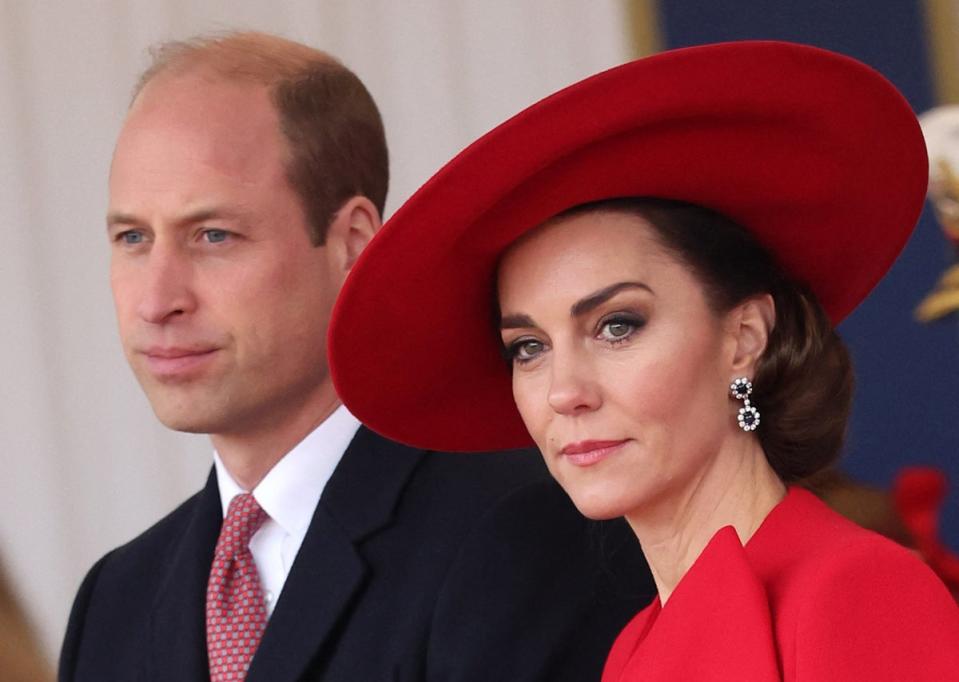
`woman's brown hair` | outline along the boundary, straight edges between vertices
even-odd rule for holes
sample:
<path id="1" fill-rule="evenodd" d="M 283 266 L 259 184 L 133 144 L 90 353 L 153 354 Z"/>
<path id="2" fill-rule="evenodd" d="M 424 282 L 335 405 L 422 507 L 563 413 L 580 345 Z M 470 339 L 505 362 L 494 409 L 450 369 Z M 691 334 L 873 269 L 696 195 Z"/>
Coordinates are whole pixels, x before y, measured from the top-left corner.
<path id="1" fill-rule="evenodd" d="M 788 277 L 765 248 L 747 230 L 713 210 L 677 201 L 643 198 L 620 198 L 582 205 L 565 212 L 563 216 L 599 211 L 633 214 L 648 222 L 664 247 L 692 269 L 704 287 L 709 304 L 716 313 L 724 313 L 751 296 L 769 293 L 775 303 L 776 322 L 752 380 L 754 387 L 752 401 L 761 412 L 762 422 L 756 433 L 770 464 L 784 482 L 798 481 L 825 469 L 837 461 L 842 448 L 851 405 L 854 381 L 850 355 L 810 288 Z"/>

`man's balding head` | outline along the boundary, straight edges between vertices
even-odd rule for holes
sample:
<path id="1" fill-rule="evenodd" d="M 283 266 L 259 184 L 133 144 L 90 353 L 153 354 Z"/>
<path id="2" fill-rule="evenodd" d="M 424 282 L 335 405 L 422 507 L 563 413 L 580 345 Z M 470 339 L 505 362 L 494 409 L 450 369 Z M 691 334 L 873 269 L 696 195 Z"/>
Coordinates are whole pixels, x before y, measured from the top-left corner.
<path id="1" fill-rule="evenodd" d="M 211 80 L 257 84 L 266 88 L 278 115 L 280 130 L 287 144 L 287 179 L 300 198 L 309 223 L 312 242 L 318 245 L 324 243 L 328 225 L 338 209 L 353 196 L 366 196 L 382 215 L 388 186 L 388 156 L 382 120 L 370 93 L 356 75 L 327 53 L 277 36 L 256 32 L 234 32 L 163 43 L 151 49 L 153 62 L 140 78 L 134 91 L 133 103 L 152 83 L 189 76 Z"/>

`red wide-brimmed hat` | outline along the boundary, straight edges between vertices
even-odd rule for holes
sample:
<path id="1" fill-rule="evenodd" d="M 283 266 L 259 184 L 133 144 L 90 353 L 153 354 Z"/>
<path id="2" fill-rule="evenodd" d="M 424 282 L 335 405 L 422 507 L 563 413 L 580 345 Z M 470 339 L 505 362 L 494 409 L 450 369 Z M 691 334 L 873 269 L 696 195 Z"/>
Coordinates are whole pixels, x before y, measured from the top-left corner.
<path id="1" fill-rule="evenodd" d="M 654 197 L 685 201 L 718 211 L 749 229 L 792 277 L 810 286 L 835 325 L 879 282 L 907 240 L 923 206 L 928 168 L 922 134 L 908 103 L 882 75 L 853 59 L 812 47 L 780 42 L 752 41 L 702 46 L 665 52 L 608 70 L 566 88 L 528 108 L 486 134 L 450 161 L 397 211 L 358 259 L 333 311 L 329 343 L 332 377 L 341 399 L 358 418 L 380 434 L 405 443 L 437 450 L 482 450 L 526 446 L 532 442 L 512 401 L 510 369 L 501 354 L 495 320 L 495 274 L 499 257 L 519 236 L 569 207 L 612 197 Z"/>

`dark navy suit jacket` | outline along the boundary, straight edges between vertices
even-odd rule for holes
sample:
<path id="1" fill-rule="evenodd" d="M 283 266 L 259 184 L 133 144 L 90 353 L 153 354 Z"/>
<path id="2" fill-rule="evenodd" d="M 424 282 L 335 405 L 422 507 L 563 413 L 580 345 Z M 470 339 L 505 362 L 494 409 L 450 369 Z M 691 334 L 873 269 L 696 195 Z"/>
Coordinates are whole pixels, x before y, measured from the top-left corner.
<path id="1" fill-rule="evenodd" d="M 595 523 L 583 519 L 548 475 L 536 453 L 455 454 L 426 452 L 398 445 L 361 427 L 326 487 L 248 673 L 249 682 L 292 682 L 297 679 L 339 682 L 576 680 L 598 679 L 607 651 L 620 628 L 651 599 L 654 589 L 636 542 L 622 522 Z M 204 489 L 139 537 L 106 555 L 91 569 L 80 589 L 71 614 L 60 662 L 60 680 L 81 682 L 142 681 L 198 682 L 208 680 L 204 615 L 206 583 L 223 515 L 214 473 Z"/>

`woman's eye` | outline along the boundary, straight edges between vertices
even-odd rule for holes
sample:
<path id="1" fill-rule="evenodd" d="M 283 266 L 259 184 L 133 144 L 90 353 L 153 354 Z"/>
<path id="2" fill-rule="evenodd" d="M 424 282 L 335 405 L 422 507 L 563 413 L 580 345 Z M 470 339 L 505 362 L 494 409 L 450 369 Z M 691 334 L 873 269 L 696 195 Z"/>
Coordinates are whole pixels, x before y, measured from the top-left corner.
<path id="1" fill-rule="evenodd" d="M 514 361 L 521 363 L 530 361 L 544 351 L 544 344 L 538 340 L 532 339 L 526 339 L 524 340 L 519 340 L 510 345 L 510 355 Z"/>
<path id="2" fill-rule="evenodd" d="M 633 327 L 628 323 L 619 321 L 621 322 L 612 322 L 607 324 L 606 328 L 610 336 L 617 338 L 623 337 L 629 334 Z"/>
<path id="3" fill-rule="evenodd" d="M 638 329 L 642 326 L 643 320 L 622 318 L 615 318 L 605 321 L 601 326 L 598 336 L 602 339 L 613 343 L 627 340 Z"/>
<path id="4" fill-rule="evenodd" d="M 229 236 L 229 231 L 218 229 L 209 229 L 204 230 L 203 235 L 207 242 L 212 243 L 218 243 L 226 241 Z"/>

